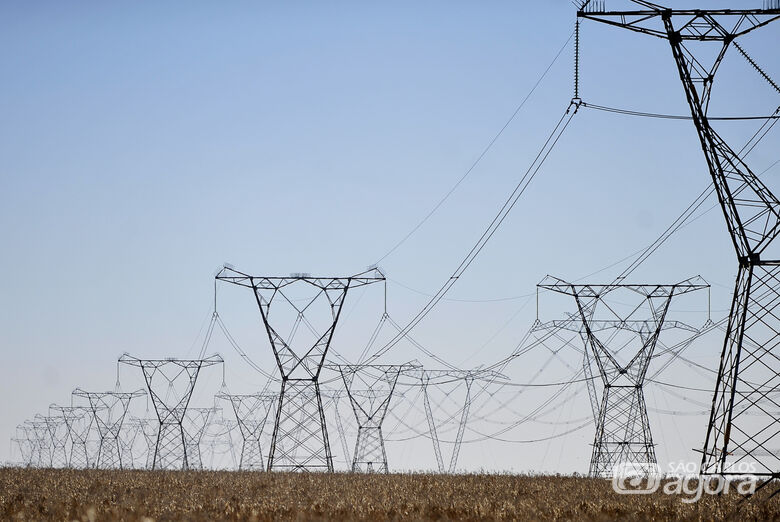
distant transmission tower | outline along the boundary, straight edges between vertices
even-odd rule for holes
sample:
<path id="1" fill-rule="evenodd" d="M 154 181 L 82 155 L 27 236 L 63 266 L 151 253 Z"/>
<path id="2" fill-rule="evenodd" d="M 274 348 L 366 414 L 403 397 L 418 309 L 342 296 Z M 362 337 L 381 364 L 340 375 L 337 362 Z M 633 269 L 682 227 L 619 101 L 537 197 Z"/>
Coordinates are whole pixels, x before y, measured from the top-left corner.
<path id="1" fill-rule="evenodd" d="M 53 406 L 54 409 L 58 411 L 65 421 L 68 439 L 70 440 L 70 448 L 68 466 L 74 468 L 89 468 L 91 465 L 88 449 L 88 444 L 90 432 L 93 425 L 94 418 L 90 408 L 82 406 Z"/>
<path id="2" fill-rule="evenodd" d="M 681 79 L 692 116 L 737 255 L 739 267 L 725 342 L 722 353 L 701 465 L 703 474 L 739 475 L 745 464 L 755 464 L 752 474 L 780 478 L 780 418 L 775 397 L 780 390 L 780 313 L 776 310 L 780 299 L 780 260 L 762 259 L 767 249 L 780 232 L 780 202 L 746 164 L 743 158 L 752 146 L 736 152 L 715 132 L 707 115 L 715 75 L 728 50 L 732 45 L 778 93 L 780 88 L 737 43 L 737 39 L 780 18 L 780 6 L 773 0 L 765 5 L 769 9 L 729 10 L 672 10 L 646 1 L 630 0 L 638 9 L 623 12 L 581 9 L 577 16 L 668 40 Z M 763 126 L 749 144 L 763 131 Z"/>
<path id="3" fill-rule="evenodd" d="M 307 274 L 293 274 L 288 277 L 274 277 L 252 276 L 225 266 L 217 275 L 215 279 L 252 289 L 282 377 L 282 381 L 268 461 L 268 470 L 334 470 L 319 384 L 319 376 L 337 324 L 347 292 L 354 288 L 384 281 L 385 277 L 377 268 L 349 277 L 314 277 Z M 275 309 L 275 316 L 288 311 L 291 330 L 287 340 L 280 334 L 278 320 L 271 321 L 272 304 L 279 301 L 286 303 L 286 310 Z M 328 315 L 327 325 L 318 331 L 305 314 L 317 307 Z M 311 333 L 312 342 L 294 340 L 301 324 Z M 299 297 L 289 295 L 294 291 L 311 293 Z"/>
<path id="4" fill-rule="evenodd" d="M 42 417 L 47 426 L 51 445 L 51 467 L 62 468 L 68 467 L 69 461 L 67 452 L 68 432 L 68 428 L 64 416 L 60 414 L 56 405 L 51 405 L 49 409 L 50 414 Z"/>
<path id="5" fill-rule="evenodd" d="M 506 376 L 495 371 L 475 369 L 468 370 L 450 369 L 437 370 L 433 369 L 425 369 L 418 372 L 419 381 L 417 385 L 422 387 L 422 394 L 427 421 L 439 472 L 455 472 L 472 402 L 471 390 L 475 380 L 493 381 L 498 380 L 506 380 Z M 435 411 L 444 401 L 459 404 L 460 410 L 453 415 L 447 417 L 452 418 L 459 413 L 459 420 L 454 440 L 448 441 L 453 444 L 448 465 L 446 465 L 441 446 L 442 438 L 442 425 L 437 426 Z M 434 400 L 434 407 L 431 400 L 432 394 L 431 390 L 437 388 L 448 388 L 438 406 Z M 457 401 L 460 387 L 465 388 L 462 402 Z"/>
<path id="6" fill-rule="evenodd" d="M 199 435 L 188 430 L 192 422 L 197 420 L 187 416 L 188 407 L 200 372 L 204 368 L 223 363 L 222 357 L 216 355 L 203 359 L 139 359 L 124 353 L 119 359 L 119 363 L 137 367 L 141 369 L 150 396 L 158 418 L 158 431 L 153 453 L 151 469 L 200 469 L 200 455 L 194 440 Z"/>
<path id="7" fill-rule="evenodd" d="M 185 413 L 184 432 L 186 437 L 185 442 L 190 469 L 203 469 L 203 462 L 201 446 L 202 440 L 205 433 L 213 419 L 221 410 L 215 407 L 199 408 L 195 408 L 189 407 Z"/>
<path id="8" fill-rule="evenodd" d="M 36 466 L 41 467 L 52 467 L 52 452 L 53 446 L 51 436 L 49 431 L 48 424 L 42 415 L 37 414 L 32 421 L 26 421 L 30 427 L 34 442 L 36 459 Z"/>
<path id="9" fill-rule="evenodd" d="M 644 380 L 659 337 L 663 328 L 678 328 L 695 329 L 676 321 L 665 321 L 673 297 L 709 287 L 701 278 L 694 278 L 672 285 L 633 285 L 629 284 L 575 285 L 548 275 L 538 286 L 543 289 L 574 297 L 580 322 L 575 329 L 584 333 L 586 348 L 595 363 L 604 388 L 599 410 L 589 474 L 595 477 L 611 477 L 617 465 L 630 464 L 637 471 L 648 473 L 657 472 L 657 463 L 644 396 Z M 630 294 L 636 295 L 636 300 L 627 304 L 627 311 L 620 311 L 614 301 L 624 302 Z M 551 327 L 572 328 L 575 324 L 569 320 L 551 322 Z M 621 290 L 622 301 L 614 294 Z M 627 352 L 622 357 L 620 351 Z"/>
<path id="10" fill-rule="evenodd" d="M 21 464 L 26 467 L 32 467 L 36 465 L 36 445 L 34 441 L 34 435 L 30 426 L 25 423 L 17 426 L 16 429 L 16 437 L 11 441 L 15 441 L 18 445 L 21 459 Z"/>
<path id="11" fill-rule="evenodd" d="M 130 469 L 142 469 L 146 466 L 140 463 L 145 458 L 146 452 L 142 449 L 137 449 L 140 444 L 144 438 L 143 436 L 144 420 L 136 417 L 131 417 L 126 419 L 121 430 L 120 443 L 122 450 L 122 457 L 124 465 Z"/>
<path id="12" fill-rule="evenodd" d="M 372 364 L 350 365 L 334 365 L 341 375 L 358 425 L 358 434 L 351 468 L 353 472 L 363 471 L 368 472 L 389 472 L 384 440 L 382 432 L 382 425 L 388 410 L 398 379 L 402 372 L 423 369 L 419 364 L 408 363 L 400 365 L 378 365 Z"/>
<path id="13" fill-rule="evenodd" d="M 107 391 L 103 392 L 89 392 L 78 388 L 71 393 L 75 397 L 79 397 L 88 401 L 94 424 L 97 430 L 100 440 L 95 463 L 97 467 L 106 469 L 115 468 L 123 469 L 121 437 L 122 426 L 126 416 L 130 403 L 133 398 L 144 396 L 145 392 L 141 390 L 130 392 Z"/>
<path id="14" fill-rule="evenodd" d="M 223 393 L 216 394 L 216 398 L 225 400 L 230 402 L 237 421 L 242 440 L 240 458 L 238 466 L 238 470 L 247 470 L 262 471 L 264 466 L 261 442 L 261 437 L 268 418 L 279 401 L 279 395 L 275 393 L 259 393 L 243 395 Z"/>

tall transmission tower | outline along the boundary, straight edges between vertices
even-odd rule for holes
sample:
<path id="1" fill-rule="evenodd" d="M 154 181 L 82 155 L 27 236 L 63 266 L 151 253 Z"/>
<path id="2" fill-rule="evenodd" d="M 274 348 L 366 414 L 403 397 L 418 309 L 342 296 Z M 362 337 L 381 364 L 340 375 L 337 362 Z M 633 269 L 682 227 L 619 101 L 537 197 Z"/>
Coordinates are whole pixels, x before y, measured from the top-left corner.
<path id="1" fill-rule="evenodd" d="M 328 436 L 319 384 L 319 377 L 333 337 L 347 293 L 350 289 L 385 281 L 385 277 L 377 268 L 349 277 L 316 277 L 306 274 L 293 274 L 287 277 L 251 276 L 226 266 L 216 275 L 216 279 L 248 288 L 253 291 L 282 379 L 281 387 L 268 460 L 268 470 L 322 470 L 333 471 L 333 461 Z M 329 317 L 322 328 L 317 329 L 306 315 L 317 308 Z M 287 312 L 291 330 L 286 340 L 280 333 L 277 316 Z M 275 309 L 273 325 L 270 316 L 273 304 L 280 301 L 287 304 L 286 310 Z M 300 341 L 298 329 L 302 325 L 310 332 L 309 339 Z"/>
<path id="2" fill-rule="evenodd" d="M 190 433 L 186 430 L 193 419 L 187 417 L 187 411 L 199 374 L 202 369 L 223 363 L 223 359 L 216 354 L 204 359 L 139 359 L 124 353 L 119 359 L 118 363 L 137 367 L 141 370 L 158 419 L 158 430 L 153 452 L 151 469 L 188 469 L 200 467 L 200 455 L 192 440 L 198 433 Z"/>
<path id="3" fill-rule="evenodd" d="M 68 463 L 68 467 L 77 468 L 88 468 L 92 465 L 89 457 L 88 446 L 89 436 L 93 425 L 94 419 L 90 408 L 82 406 L 53 406 L 54 410 L 59 411 L 65 422 L 68 438 L 71 442 Z"/>
<path id="4" fill-rule="evenodd" d="M 724 346 L 722 352 L 701 463 L 702 474 L 739 475 L 741 464 L 755 464 L 755 474 L 776 478 L 780 477 L 780 418 L 777 414 L 777 394 L 780 390 L 780 315 L 776 310 L 780 294 L 780 260 L 763 258 L 780 231 L 780 202 L 743 160 L 741 152 L 735 152 L 712 128 L 708 113 L 714 78 L 729 48 L 733 46 L 777 92 L 780 88 L 747 54 L 737 41 L 741 37 L 780 18 L 780 10 L 774 2 L 771 9 L 727 10 L 672 10 L 646 1 L 628 0 L 635 10 L 617 11 L 589 8 L 586 2 L 577 17 L 596 21 L 667 40 L 680 76 L 696 129 L 738 259 L 739 267 Z"/>
<path id="5" fill-rule="evenodd" d="M 395 390 L 398 379 L 402 373 L 422 369 L 419 364 L 407 363 L 399 365 L 362 364 L 358 365 L 336 365 L 332 366 L 340 373 L 358 425 L 358 433 L 351 468 L 353 472 L 364 471 L 389 473 L 387 457 L 382 430 L 382 426 Z"/>
<path id="6" fill-rule="evenodd" d="M 87 401 L 93 417 L 93 421 L 100 439 L 95 464 L 99 468 L 123 468 L 121 437 L 122 428 L 130 403 L 133 398 L 144 396 L 145 392 L 141 390 L 130 392 L 109 391 L 103 392 L 89 392 L 78 388 L 71 393 L 75 397 L 79 397 Z"/>
<path id="7" fill-rule="evenodd" d="M 264 466 L 261 442 L 261 437 L 268 418 L 279 401 L 278 393 L 259 393 L 243 395 L 232 394 L 221 392 L 216 397 L 230 402 L 237 422 L 242 439 L 242 443 L 238 470 L 251 470 L 262 471 Z"/>
<path id="8" fill-rule="evenodd" d="M 576 285 L 548 275 L 537 287 L 541 289 L 572 296 L 576 303 L 579 325 L 570 319 L 550 322 L 549 327 L 569 329 L 581 332 L 586 344 L 586 352 L 589 356 L 585 363 L 587 369 L 593 360 L 603 385 L 589 472 L 590 476 L 610 478 L 616 466 L 629 464 L 637 471 L 652 473 L 657 471 L 657 461 L 644 396 L 644 381 L 662 329 L 681 328 L 697 330 L 678 321 L 666 321 L 668 311 L 674 297 L 710 287 L 699 276 L 673 285 L 636 285 L 626 284 Z M 624 311 L 615 305 L 615 301 L 627 301 L 626 295 L 635 295 L 634 299 Z M 618 351 L 628 352 L 624 357 Z M 591 394 L 592 402 L 598 399 Z"/>

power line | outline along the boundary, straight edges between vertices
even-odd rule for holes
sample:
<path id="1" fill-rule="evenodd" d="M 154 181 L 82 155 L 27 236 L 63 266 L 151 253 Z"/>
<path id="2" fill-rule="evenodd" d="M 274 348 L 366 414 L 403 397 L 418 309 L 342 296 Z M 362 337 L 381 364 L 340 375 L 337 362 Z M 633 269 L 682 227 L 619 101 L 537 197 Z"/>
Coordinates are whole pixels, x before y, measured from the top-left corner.
<path id="1" fill-rule="evenodd" d="M 498 132 L 490 141 L 477 158 L 466 171 L 450 189 L 418 223 L 399 241 L 388 251 L 373 264 L 377 265 L 392 254 L 423 226 L 433 215 L 449 198 L 462 183 L 472 172 L 491 149 L 496 142 L 512 122 L 542 82 L 572 39 L 575 34 L 572 33 L 536 82 L 532 88 L 511 115 Z"/>

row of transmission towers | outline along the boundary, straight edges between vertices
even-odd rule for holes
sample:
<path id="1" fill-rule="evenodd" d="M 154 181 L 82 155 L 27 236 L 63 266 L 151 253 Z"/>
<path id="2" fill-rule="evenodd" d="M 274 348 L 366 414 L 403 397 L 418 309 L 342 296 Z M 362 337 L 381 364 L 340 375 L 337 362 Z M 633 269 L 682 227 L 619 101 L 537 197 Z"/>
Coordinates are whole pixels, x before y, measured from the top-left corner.
<path id="1" fill-rule="evenodd" d="M 729 49 L 734 48 L 780 94 L 780 88 L 737 42 L 740 38 L 780 18 L 780 7 L 773 1 L 758 10 L 672 10 L 644 0 L 627 0 L 631 9 L 610 12 L 603 1 L 580 2 L 577 25 L 577 53 L 580 20 L 591 20 L 667 40 L 736 254 L 738 271 L 701 459 L 701 473 L 727 475 L 741 473 L 743 463 L 757 464 L 756 474 L 780 479 L 780 260 L 767 254 L 780 230 L 780 202 L 745 162 L 744 151 L 735 152 L 713 128 L 708 112 L 715 76 Z M 288 276 L 255 276 L 226 265 L 215 275 L 218 281 L 249 289 L 259 312 L 278 372 L 259 393 L 235 395 L 223 388 L 214 398 L 228 404 L 234 418 L 233 425 L 223 420 L 221 435 L 237 431 L 241 438 L 240 455 L 234 459 L 239 469 L 334 471 L 333 457 L 325 411 L 346 396 L 358 428 L 353 452 L 349 453 L 340 416 L 336 416 L 343 452 L 351 470 L 389 472 L 383 424 L 399 386 L 416 386 L 421 396 L 438 470 L 454 472 L 471 411 L 473 382 L 493 383 L 505 379 L 496 366 L 466 371 L 449 366 L 439 370 L 424 369 L 417 361 L 394 364 L 374 364 L 377 354 L 356 364 L 328 359 L 347 295 L 351 290 L 386 281 L 378 267 L 348 277 Z M 626 284 L 622 279 L 602 284 L 575 284 L 549 276 L 538 285 L 539 290 L 570 296 L 575 305 L 565 317 L 532 326 L 537 335 L 568 331 L 582 340 L 582 371 L 588 386 L 595 427 L 589 473 L 593 476 L 609 477 L 617 465 L 633 464 L 653 473 L 657 463 L 643 387 L 662 332 L 682 330 L 694 338 L 703 330 L 667 317 L 672 300 L 709 286 L 699 277 L 672 284 Z M 203 469 L 203 436 L 217 416 L 217 407 L 195 408 L 190 405 L 200 371 L 224 362 L 219 356 L 196 359 L 141 359 L 125 354 L 118 364 L 139 368 L 146 388 L 132 392 L 74 390 L 71 406 L 52 405 L 47 415 L 39 415 L 19 426 L 14 440 L 26 465 L 123 468 L 134 465 L 128 452 L 140 435 L 147 447 L 144 466 L 153 469 Z M 464 385 L 465 393 L 449 459 L 443 453 L 429 388 L 455 382 Z M 145 395 L 152 403 L 155 417 L 126 419 L 130 402 Z M 344 387 L 338 392 L 323 388 L 323 370 L 336 372 Z M 261 439 L 269 422 L 272 426 L 266 460 Z M 579 67 L 576 68 L 575 103 L 579 109 Z M 707 46 L 716 50 L 705 59 Z M 216 438 L 205 446 L 217 448 Z"/>

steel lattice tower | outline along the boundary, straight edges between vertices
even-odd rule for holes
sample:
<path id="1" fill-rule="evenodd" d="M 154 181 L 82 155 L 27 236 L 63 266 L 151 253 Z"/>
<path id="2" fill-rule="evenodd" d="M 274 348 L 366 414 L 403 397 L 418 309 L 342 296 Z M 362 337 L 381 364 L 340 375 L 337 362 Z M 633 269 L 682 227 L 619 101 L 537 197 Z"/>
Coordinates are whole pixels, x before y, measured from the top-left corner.
<path id="1" fill-rule="evenodd" d="M 277 393 L 260 393 L 241 395 L 222 393 L 216 394 L 217 398 L 229 401 L 234 412 L 242 439 L 242 444 L 238 469 L 262 471 L 264 467 L 261 439 L 265 425 L 269 416 L 280 398 Z"/>
<path id="2" fill-rule="evenodd" d="M 30 427 L 35 449 L 35 465 L 39 467 L 52 467 L 52 442 L 47 423 L 41 414 L 36 414 L 33 420 L 25 423 Z"/>
<path id="3" fill-rule="evenodd" d="M 105 392 L 89 392 L 78 388 L 71 393 L 75 397 L 79 397 L 88 401 L 94 424 L 97 430 L 100 439 L 95 464 L 99 468 L 123 468 L 122 453 L 122 446 L 120 441 L 122 426 L 132 399 L 138 397 L 144 396 L 145 392 L 141 390 L 130 392 L 109 391 Z"/>
<path id="4" fill-rule="evenodd" d="M 16 429 L 17 434 L 15 439 L 18 443 L 23 463 L 25 467 L 33 467 L 38 465 L 38 456 L 36 438 L 33 430 L 28 421 L 24 421 L 26 422 L 17 426 Z"/>
<path id="5" fill-rule="evenodd" d="M 50 415 L 42 417 L 47 426 L 51 443 L 51 466 L 63 468 L 69 466 L 69 461 L 67 451 L 67 444 L 69 437 L 67 424 L 63 415 L 56 415 L 60 408 L 54 404 L 49 407 Z"/>
<path id="6" fill-rule="evenodd" d="M 422 369 L 420 365 L 408 363 L 400 365 L 334 365 L 340 373 L 358 425 L 358 433 L 351 468 L 353 472 L 363 471 L 368 472 L 389 472 L 384 440 L 382 432 L 382 425 L 388 410 L 399 377 L 403 372 Z"/>
<path id="7" fill-rule="evenodd" d="M 153 453 L 151 469 L 188 469 L 200 467 L 200 455 L 195 443 L 198 432 L 189 433 L 188 428 L 194 419 L 187 417 L 187 411 L 200 371 L 205 368 L 224 362 L 218 354 L 204 359 L 139 359 L 124 353 L 119 359 L 119 363 L 137 367 L 141 370 L 158 419 L 158 431 Z"/>
<path id="8" fill-rule="evenodd" d="M 216 279 L 252 289 L 281 375 L 282 381 L 268 461 L 268 470 L 334 470 L 319 384 L 319 376 L 339 319 L 348 290 L 386 280 L 380 270 L 374 269 L 349 277 L 314 277 L 307 274 L 293 274 L 288 277 L 251 276 L 226 266 L 216 275 Z M 271 312 L 273 303 L 279 299 L 286 303 L 295 316 L 290 337 L 286 340 L 279 334 L 279 324 L 272 325 Z M 322 308 L 324 299 L 330 319 L 324 332 L 315 329 L 305 315 L 317 303 Z M 302 323 L 312 332 L 316 341 L 311 345 L 293 341 L 295 332 Z M 313 295 L 300 301 L 292 299 L 286 294 L 294 289 L 313 291 Z"/>
<path id="9" fill-rule="evenodd" d="M 757 466 L 755 474 L 780 478 L 780 420 L 777 395 L 780 390 L 780 294 L 780 260 L 764 259 L 764 254 L 780 232 L 780 202 L 743 160 L 712 128 L 708 112 L 715 75 L 727 52 L 732 45 L 779 93 L 779 88 L 739 45 L 737 39 L 780 18 L 780 9 L 722 10 L 672 10 L 646 1 L 630 0 L 637 10 L 621 12 L 587 9 L 587 1 L 577 16 L 668 40 L 680 76 L 696 129 L 736 252 L 739 266 L 724 346 L 722 352 L 701 464 L 703 474 L 739 474 L 738 464 L 751 463 Z M 713 61 L 703 57 L 708 50 L 717 52 Z"/>
<path id="10" fill-rule="evenodd" d="M 136 451 L 140 434 L 144 440 L 143 433 L 145 423 L 144 419 L 132 417 L 123 422 L 122 433 L 120 439 L 120 443 L 123 454 L 123 462 L 128 468 L 137 469 L 143 469 L 146 464 L 138 464 L 138 461 L 145 459 L 146 451 L 142 450 L 140 452 Z"/>
<path id="11" fill-rule="evenodd" d="M 201 408 L 193 408 L 191 407 L 186 410 L 184 421 L 185 444 L 187 448 L 187 455 L 190 469 L 203 469 L 203 461 L 201 447 L 203 436 L 210 424 L 215 414 L 222 411 L 215 407 Z"/>
<path id="12" fill-rule="evenodd" d="M 65 422 L 69 438 L 71 442 L 68 466 L 75 468 L 88 468 L 91 464 L 88 451 L 88 441 L 94 418 L 89 408 L 81 406 L 55 406 L 54 408 L 61 414 Z"/>
<path id="13" fill-rule="evenodd" d="M 674 297 L 709 287 L 701 278 L 694 278 L 672 285 L 632 285 L 628 284 L 576 285 L 547 275 L 538 288 L 572 296 L 575 300 L 579 325 L 570 319 L 549 322 L 549 327 L 573 329 L 582 332 L 590 358 L 585 363 L 586 368 L 594 361 L 603 384 L 603 391 L 599 408 L 589 474 L 595 477 L 611 477 L 617 465 L 632 465 L 635 471 L 655 473 L 657 463 L 644 396 L 644 380 L 661 331 L 666 328 L 696 329 L 675 321 L 666 322 L 667 312 Z M 615 306 L 606 303 L 604 299 L 615 298 L 611 293 L 619 290 L 629 292 L 637 296 L 637 302 L 630 305 L 627 312 L 618 311 Z M 615 345 L 628 352 L 627 362 L 620 362 Z M 621 332 L 629 334 L 627 340 L 616 336 Z"/>
<path id="14" fill-rule="evenodd" d="M 472 402 L 471 393 L 472 386 L 475 380 L 483 380 L 492 382 L 496 380 L 507 380 L 506 376 L 495 371 L 478 369 L 465 370 L 453 369 L 422 369 L 417 372 L 415 377 L 420 380 L 413 385 L 422 387 L 422 392 L 425 414 L 439 472 L 455 472 Z M 431 394 L 429 389 L 453 384 L 457 388 L 465 385 L 465 392 L 462 404 L 459 411 L 460 417 L 455 439 L 450 441 L 453 445 L 448 467 L 446 467 L 440 439 L 441 426 L 437 427 L 433 408 L 430 401 Z M 456 389 L 451 389 L 447 395 L 448 401 L 454 401 L 453 394 Z M 448 415 L 448 419 L 453 419 L 458 414 Z"/>

